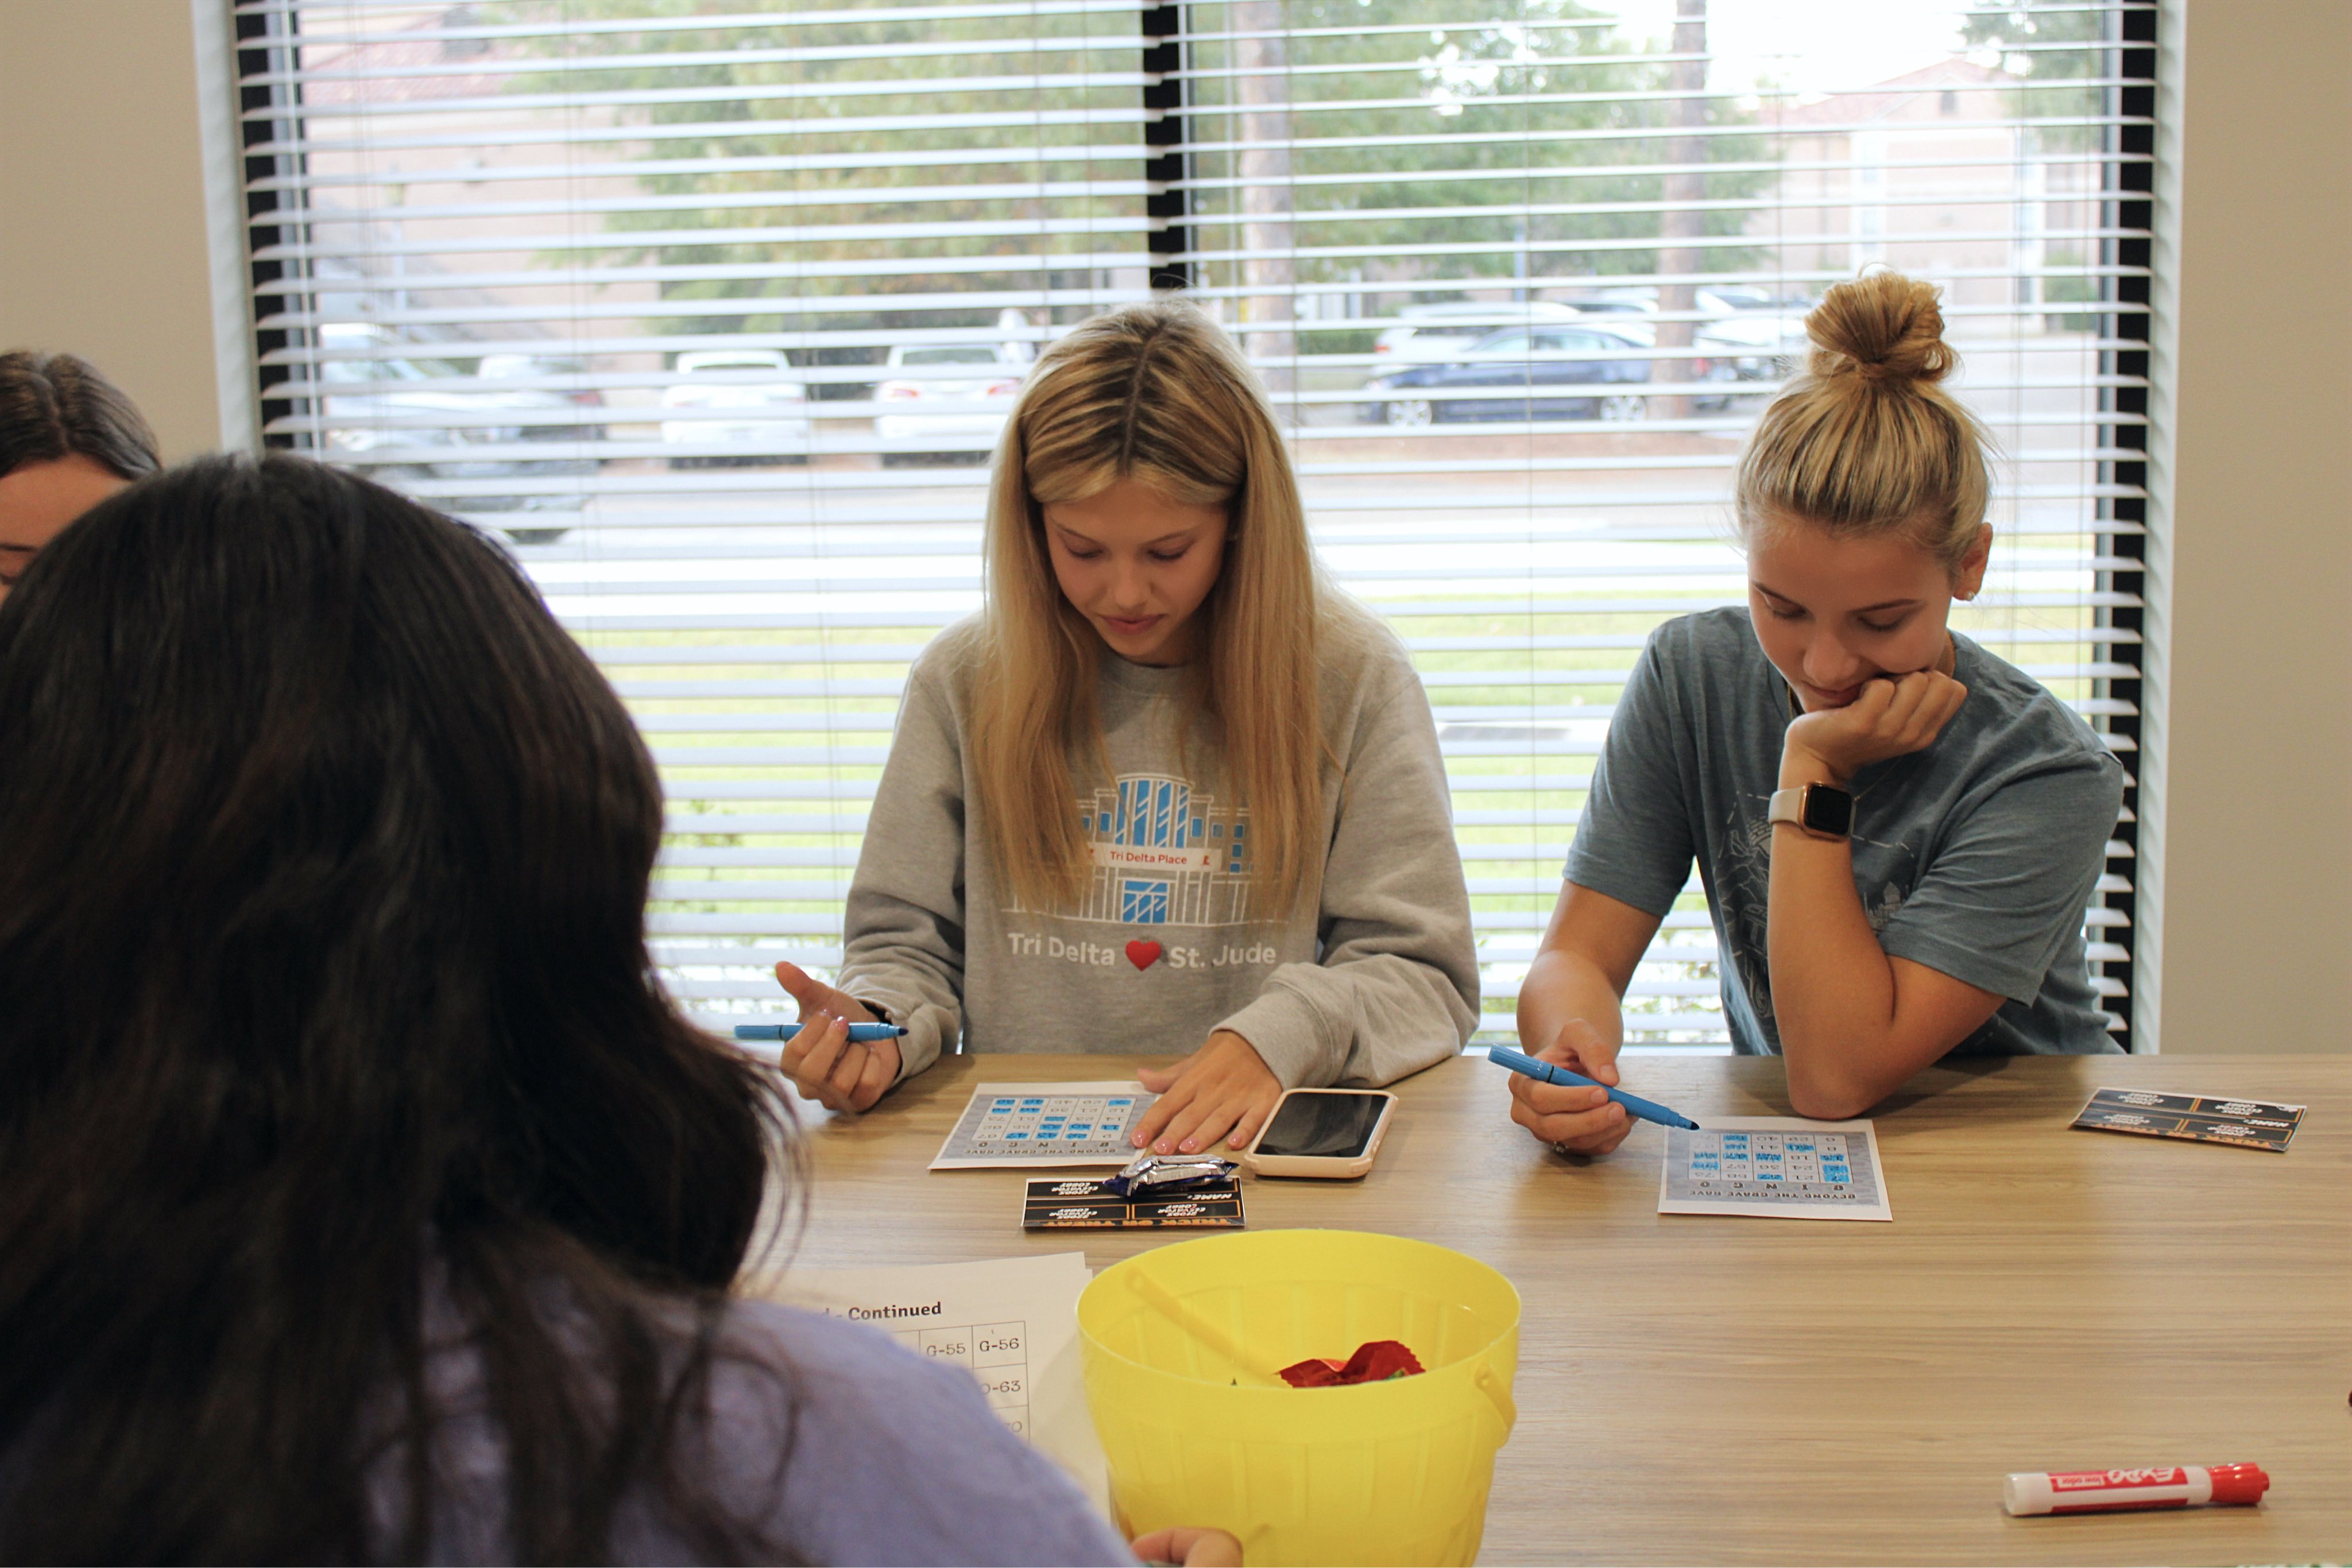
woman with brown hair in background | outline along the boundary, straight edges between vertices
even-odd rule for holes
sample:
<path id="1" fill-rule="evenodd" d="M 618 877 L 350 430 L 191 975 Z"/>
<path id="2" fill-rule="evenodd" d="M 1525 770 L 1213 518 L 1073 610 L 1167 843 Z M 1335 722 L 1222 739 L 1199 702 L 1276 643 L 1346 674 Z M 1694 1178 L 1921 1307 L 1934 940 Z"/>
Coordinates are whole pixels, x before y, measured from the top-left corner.
<path id="1" fill-rule="evenodd" d="M 88 362 L 71 354 L 15 350 L 0 354 L 0 597 L 4 597 L 35 555 L 90 507 L 161 467 L 154 434 L 133 402 Z"/>

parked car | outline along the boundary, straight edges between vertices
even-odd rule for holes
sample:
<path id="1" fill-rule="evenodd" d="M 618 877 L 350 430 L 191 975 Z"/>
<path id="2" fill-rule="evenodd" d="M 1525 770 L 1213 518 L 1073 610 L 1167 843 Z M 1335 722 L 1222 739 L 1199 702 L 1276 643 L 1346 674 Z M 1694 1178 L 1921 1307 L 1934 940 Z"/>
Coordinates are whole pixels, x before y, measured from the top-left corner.
<path id="1" fill-rule="evenodd" d="M 585 361 L 571 356 L 516 351 L 484 353 L 478 361 L 475 375 L 486 381 L 505 382 L 561 382 L 561 386 L 540 386 L 540 390 L 551 391 L 575 408 L 602 408 L 605 402 L 602 390 L 593 383 Z M 607 430 L 601 423 L 582 423 L 572 426 L 574 440 L 594 444 L 607 439 Z"/>
<path id="2" fill-rule="evenodd" d="M 1704 315 L 1720 317 L 1750 311 L 1794 310 L 1801 315 L 1816 301 L 1795 293 L 1777 295 L 1761 286 L 1714 284 L 1696 287 L 1692 308 Z M 1598 290 L 1572 300 L 1573 308 L 1588 316 L 1654 316 L 1659 312 L 1659 288 L 1649 286 L 1632 286 Z"/>
<path id="3" fill-rule="evenodd" d="M 426 502 L 461 515 L 516 513 L 578 514 L 582 496 L 576 486 L 548 493 L 449 493 L 420 481 L 574 478 L 595 474 L 601 464 L 586 448 L 602 433 L 572 422 L 578 394 L 510 383 L 520 371 L 509 365 L 485 374 L 482 365 L 501 356 L 482 356 L 471 376 L 436 353 L 463 358 L 464 342 L 425 344 L 405 340 L 372 323 L 331 323 L 320 328 L 317 375 L 324 392 L 318 400 L 331 452 L 355 459 L 363 471 L 390 484 L 413 486 Z M 573 525 L 566 522 L 501 527 L 519 544 L 559 540 Z M 544 457 L 519 455 L 515 449 L 535 442 L 559 448 Z"/>
<path id="4" fill-rule="evenodd" d="M 1645 417 L 1646 397 L 1633 388 L 1650 380 L 1650 362 L 1635 356 L 1644 346 L 1631 335 L 1580 326 L 1535 329 L 1509 328 L 1486 336 L 1457 359 L 1443 363 L 1412 366 L 1377 375 L 1365 384 L 1372 398 L 1359 405 L 1360 419 L 1410 428 L 1442 421 L 1579 419 L 1631 422 Z"/>
<path id="5" fill-rule="evenodd" d="M 1693 340 L 1699 378 L 1717 383 L 1757 382 L 1776 384 L 1803 367 L 1810 346 L 1801 318 L 1783 315 L 1745 313 L 1699 324 Z M 1717 411 L 1730 407 L 1736 392 L 1727 390 L 1700 395 L 1694 401 L 1699 409 Z"/>
<path id="6" fill-rule="evenodd" d="M 1407 304 L 1395 314 L 1396 324 L 1384 329 L 1374 341 L 1373 352 L 1399 363 L 1440 363 L 1458 357 L 1498 328 L 1574 319 L 1579 313 L 1574 308 L 1549 301 L 1447 301 Z"/>
<path id="7" fill-rule="evenodd" d="M 1783 289 L 1778 292 L 1762 285 L 1717 285 L 1700 290 L 1702 296 L 1710 298 L 1722 308 L 1716 313 L 1734 313 L 1761 311 L 1793 313 L 1801 317 L 1819 302 L 1819 297 L 1798 289 Z"/>
<path id="8" fill-rule="evenodd" d="M 873 391 L 877 405 L 889 410 L 877 414 L 875 428 L 884 464 L 936 456 L 986 456 L 994 449 L 1032 355 L 1028 342 L 1009 340 L 985 343 L 895 345 L 887 351 L 887 376 Z"/>
<path id="9" fill-rule="evenodd" d="M 795 376 L 783 351 L 760 349 L 724 349 L 680 352 L 673 368 L 679 379 L 664 390 L 661 401 L 666 415 L 658 427 L 664 444 L 705 449 L 668 456 L 668 467 L 748 465 L 787 461 L 806 462 L 813 427 L 807 413 L 808 387 Z"/>
<path id="10" fill-rule="evenodd" d="M 1695 377 L 1715 382 L 1779 382 L 1802 364 L 1808 347 L 1802 317 L 1814 301 L 1801 293 L 1777 293 L 1761 286 L 1720 284 L 1698 287 L 1694 292 L 1694 308 L 1712 319 L 1695 322 L 1691 336 Z M 1648 286 L 1600 290 L 1577 301 L 1578 308 L 1602 320 L 1611 330 L 1640 335 L 1645 346 L 1655 346 L 1659 289 Z M 1696 394 L 1693 406 L 1700 412 L 1720 412 L 1732 406 L 1737 394 L 1727 391 Z"/>

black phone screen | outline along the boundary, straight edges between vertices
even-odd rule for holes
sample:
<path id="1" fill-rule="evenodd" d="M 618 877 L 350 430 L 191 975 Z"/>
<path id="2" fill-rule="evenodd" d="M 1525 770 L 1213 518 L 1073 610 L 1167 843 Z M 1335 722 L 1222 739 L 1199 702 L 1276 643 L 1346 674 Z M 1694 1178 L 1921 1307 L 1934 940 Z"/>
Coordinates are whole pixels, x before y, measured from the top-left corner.
<path id="1" fill-rule="evenodd" d="M 1267 1155 L 1352 1158 L 1364 1154 L 1381 1114 L 1391 1100 L 1381 1093 L 1344 1092 L 1292 1094 L 1285 1098 L 1256 1146 L 1256 1153 Z"/>

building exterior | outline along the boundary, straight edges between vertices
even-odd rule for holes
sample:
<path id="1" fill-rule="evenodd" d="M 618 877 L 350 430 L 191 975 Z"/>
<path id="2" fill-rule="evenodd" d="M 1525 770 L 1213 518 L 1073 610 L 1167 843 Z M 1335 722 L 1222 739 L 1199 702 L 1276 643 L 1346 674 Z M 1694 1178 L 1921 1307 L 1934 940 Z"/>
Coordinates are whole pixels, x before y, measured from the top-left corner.
<path id="1" fill-rule="evenodd" d="M 1760 107 L 1759 126 L 1774 138 L 1781 170 L 1774 204 L 1751 220 L 1750 231 L 1789 273 L 1846 276 L 1873 262 L 1885 263 L 1943 286 L 1948 317 L 1974 319 L 1971 335 L 2008 332 L 2012 325 L 2000 318 L 2067 296 L 2037 274 L 2097 261 L 2096 217 L 2103 162 L 2073 143 L 2067 125 L 2028 122 L 2063 119 L 2021 97 L 2024 79 L 1968 58 L 1953 57 L 1860 90 L 1794 101 L 1766 99 Z M 2017 328 L 2038 332 L 2044 324 L 2033 319 Z"/>

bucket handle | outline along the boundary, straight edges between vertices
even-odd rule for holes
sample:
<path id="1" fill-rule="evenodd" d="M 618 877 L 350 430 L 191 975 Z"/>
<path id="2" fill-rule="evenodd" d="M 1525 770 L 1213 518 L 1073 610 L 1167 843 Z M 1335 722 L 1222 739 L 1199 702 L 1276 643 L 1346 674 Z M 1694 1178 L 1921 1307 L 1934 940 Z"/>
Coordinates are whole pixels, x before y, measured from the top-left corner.
<path id="1" fill-rule="evenodd" d="M 1473 1382 L 1493 1403 L 1502 1422 L 1506 1440 L 1516 1425 L 1517 1412 L 1515 1402 L 1505 1381 L 1489 1364 L 1482 1360 L 1473 1375 Z"/>
<path id="2" fill-rule="evenodd" d="M 1138 1270 L 1126 1275 L 1132 1289 L 1152 1308 L 1174 1322 L 1235 1368 L 1260 1376 L 1224 1331 L 1148 1274 Z"/>

